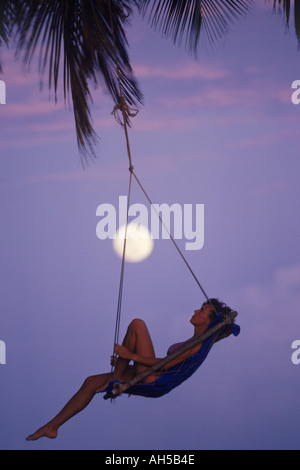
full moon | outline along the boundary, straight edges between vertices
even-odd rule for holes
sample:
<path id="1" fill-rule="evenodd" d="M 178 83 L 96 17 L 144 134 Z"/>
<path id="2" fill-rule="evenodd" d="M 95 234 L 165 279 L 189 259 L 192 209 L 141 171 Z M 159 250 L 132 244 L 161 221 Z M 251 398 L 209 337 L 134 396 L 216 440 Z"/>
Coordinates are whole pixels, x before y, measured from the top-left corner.
<path id="1" fill-rule="evenodd" d="M 130 223 L 127 228 L 127 236 L 126 245 L 125 260 L 129 262 L 135 263 L 140 262 L 144 260 L 149 257 L 153 250 L 154 244 L 153 240 L 150 233 L 147 228 L 139 224 Z M 116 233 L 116 237 L 113 241 L 113 247 L 118 256 L 122 258 L 123 254 L 123 248 L 124 244 L 125 232 L 126 227 L 122 226 Z"/>

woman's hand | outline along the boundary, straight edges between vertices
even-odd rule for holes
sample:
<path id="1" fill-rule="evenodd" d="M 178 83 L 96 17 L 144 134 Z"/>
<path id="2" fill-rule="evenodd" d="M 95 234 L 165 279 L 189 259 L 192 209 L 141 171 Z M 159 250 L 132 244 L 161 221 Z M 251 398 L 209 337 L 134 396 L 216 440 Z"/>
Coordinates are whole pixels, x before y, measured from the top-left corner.
<path id="1" fill-rule="evenodd" d="M 116 354 L 120 357 L 127 360 L 132 360 L 133 356 L 133 353 L 130 351 L 124 346 L 117 344 L 115 346 L 115 354 Z"/>
<path id="2" fill-rule="evenodd" d="M 112 367 L 115 367 L 117 362 L 118 357 L 116 355 L 112 355 L 111 358 L 111 359 L 110 363 Z"/>

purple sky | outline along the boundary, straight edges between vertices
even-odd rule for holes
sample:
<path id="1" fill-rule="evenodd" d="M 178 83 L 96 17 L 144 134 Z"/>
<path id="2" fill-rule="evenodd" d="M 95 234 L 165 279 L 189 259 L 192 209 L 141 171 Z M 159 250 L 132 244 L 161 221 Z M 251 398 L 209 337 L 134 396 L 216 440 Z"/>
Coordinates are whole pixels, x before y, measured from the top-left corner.
<path id="1" fill-rule="evenodd" d="M 293 28 L 285 30 L 283 16 L 272 15 L 272 4 L 256 0 L 251 13 L 232 27 L 222 44 L 214 48 L 201 47 L 197 61 L 135 17 L 128 31 L 131 59 L 145 98 L 145 104 L 133 122 L 130 137 L 135 170 L 155 203 L 205 204 L 205 244 L 202 250 L 184 252 L 209 296 L 220 298 L 239 312 L 240 336 L 217 344 L 199 371 L 187 382 L 167 396 L 156 400 L 122 396 L 113 404 L 97 396 L 86 410 L 63 426 L 56 441 L 43 440 L 28 444 L 24 438 L 55 415 L 88 376 L 110 370 L 109 359 L 112 351 L 120 269 L 120 260 L 115 254 L 110 240 L 100 241 L 96 236 L 96 209 L 102 202 L 117 205 L 119 196 L 127 194 L 128 164 L 123 132 L 111 115 L 113 102 L 101 89 L 95 90 L 92 112 L 95 128 L 100 137 L 96 160 L 83 170 L 77 148 L 72 111 L 65 108 L 61 93 L 56 107 L 45 83 L 43 91 L 39 92 L 39 75 L 34 63 L 29 73 L 23 73 L 21 64 L 14 62 L 12 52 L 0 51 L 5 71 L 1 77 L 7 85 L 7 105 L 0 105 L 0 206 L 1 220 L 0 243 L 0 306 L 1 318 L 0 339 L 7 344 L 7 365 L 0 365 L 0 449 L 299 449 L 299 366 L 292 365 L 292 342 L 300 338 L 299 306 L 300 302 L 299 211 L 299 132 L 300 106 L 291 104 L 292 82 L 300 78 L 297 43 Z M 188 338 L 193 333 L 189 321 L 192 313 L 205 299 L 169 240 L 156 240 L 152 256 L 140 264 L 127 264 L 120 335 L 133 317 L 141 317 L 148 323 L 158 357 L 163 357 L 171 343 Z M 146 203 L 142 192 L 134 184 L 131 202 Z"/>

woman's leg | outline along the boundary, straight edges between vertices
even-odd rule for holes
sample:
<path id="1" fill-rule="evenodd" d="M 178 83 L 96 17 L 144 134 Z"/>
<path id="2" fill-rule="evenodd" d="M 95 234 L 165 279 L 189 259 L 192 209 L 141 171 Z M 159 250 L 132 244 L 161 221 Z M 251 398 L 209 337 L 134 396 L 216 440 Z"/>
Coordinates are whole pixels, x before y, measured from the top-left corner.
<path id="1" fill-rule="evenodd" d="M 155 357 L 155 353 L 152 341 L 146 325 L 144 321 L 140 319 L 134 319 L 130 324 L 128 328 L 122 344 L 124 346 L 129 350 L 134 353 L 149 357 Z M 121 380 L 125 372 L 128 367 L 129 361 L 122 358 L 118 358 L 115 369 L 113 375 L 114 379 Z M 140 364 L 134 363 L 134 375 L 137 375 L 144 371 L 147 367 Z M 154 380 L 157 376 L 150 376 L 144 382 L 150 382 Z"/>
<path id="2" fill-rule="evenodd" d="M 138 374 L 147 367 L 136 364 L 133 371 L 128 369 L 128 361 L 121 358 L 118 358 L 114 373 L 107 373 L 88 377 L 78 391 L 69 401 L 61 411 L 48 423 L 33 434 L 28 437 L 27 440 L 36 440 L 43 436 L 51 438 L 55 438 L 59 427 L 72 417 L 85 408 L 90 402 L 96 393 L 103 392 L 110 381 L 114 378 L 123 381 L 128 381 L 134 376 Z M 136 319 L 132 321 L 129 326 L 123 342 L 123 345 L 133 352 L 150 357 L 155 357 L 153 345 L 145 323 L 141 320 Z"/>
<path id="3" fill-rule="evenodd" d="M 60 426 L 87 406 L 90 402 L 96 393 L 104 391 L 108 383 L 112 377 L 110 373 L 105 373 L 107 374 L 96 375 L 87 378 L 80 389 L 78 391 L 58 414 L 58 415 L 48 423 L 33 434 L 28 437 L 27 440 L 36 440 L 42 437 L 56 438 L 57 434 L 57 431 Z"/>

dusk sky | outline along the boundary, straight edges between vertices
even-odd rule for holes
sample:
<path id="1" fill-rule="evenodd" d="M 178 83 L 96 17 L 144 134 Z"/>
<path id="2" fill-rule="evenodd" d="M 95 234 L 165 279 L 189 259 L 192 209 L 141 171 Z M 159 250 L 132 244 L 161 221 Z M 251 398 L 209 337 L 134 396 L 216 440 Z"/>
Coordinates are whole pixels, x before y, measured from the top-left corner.
<path id="1" fill-rule="evenodd" d="M 88 407 L 61 428 L 56 440 L 25 441 L 26 436 L 51 419 L 77 390 L 87 376 L 109 371 L 113 344 L 121 261 L 114 251 L 111 240 L 100 240 L 96 234 L 98 205 L 111 203 L 118 211 L 119 197 L 127 194 L 129 174 L 124 133 L 112 115 L 113 101 L 102 88 L 93 90 L 92 118 L 99 139 L 96 149 L 97 158 L 83 168 L 77 146 L 72 110 L 64 103 L 62 89 L 56 104 L 45 80 L 41 91 L 37 62 L 25 73 L 21 61 L 14 60 L 14 50 L 1 49 L 3 73 L 0 77 L 6 84 L 6 105 L 0 105 L 0 271 L 0 339 L 6 344 L 6 364 L 0 365 L 0 449 L 197 449 L 299 449 L 299 388 L 300 366 L 292 362 L 292 343 L 300 338 L 299 307 L 300 303 L 299 142 L 300 105 L 292 104 L 292 83 L 300 78 L 300 55 L 292 17 L 289 31 L 285 26 L 284 15 L 274 15 L 271 1 L 255 0 L 250 12 L 232 25 L 224 40 L 212 47 L 204 40 L 196 59 L 149 27 L 140 17 L 134 15 L 127 29 L 132 66 L 144 96 L 144 104 L 134 119 L 129 134 L 135 171 L 154 203 L 204 205 L 204 247 L 199 250 L 185 250 L 186 239 L 177 241 L 209 297 L 217 297 L 237 311 L 241 334 L 217 343 L 200 369 L 186 383 L 160 399 L 121 396 L 112 403 L 97 395 Z M 155 240 L 152 254 L 143 262 L 126 264 L 121 323 L 121 337 L 132 319 L 138 317 L 146 320 L 158 357 L 164 357 L 170 344 L 189 338 L 194 333 L 188 320 L 205 299 L 170 240 Z M 131 203 L 149 204 L 134 181 Z"/>

